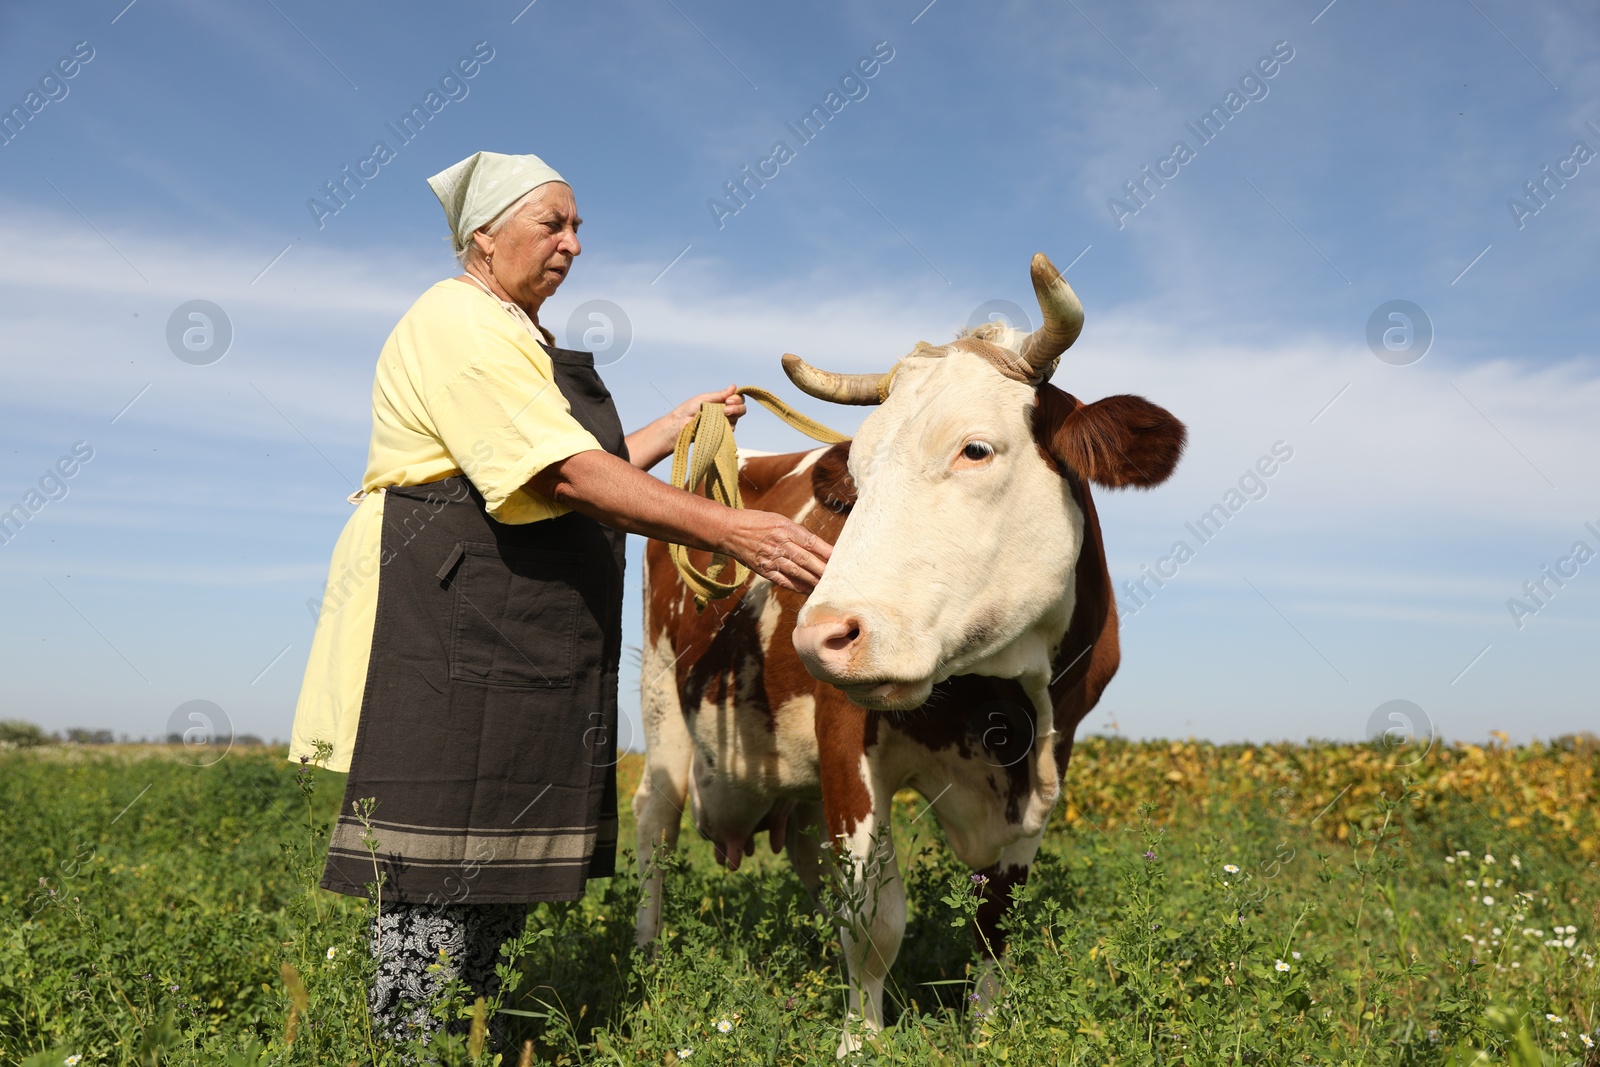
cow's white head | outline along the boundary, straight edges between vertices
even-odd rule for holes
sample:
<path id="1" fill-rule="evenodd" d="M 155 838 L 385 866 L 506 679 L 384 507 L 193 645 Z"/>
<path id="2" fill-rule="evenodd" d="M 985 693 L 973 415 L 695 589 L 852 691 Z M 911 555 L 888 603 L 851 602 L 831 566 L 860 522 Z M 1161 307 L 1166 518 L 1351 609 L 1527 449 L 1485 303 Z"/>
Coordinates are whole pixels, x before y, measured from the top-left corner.
<path id="1" fill-rule="evenodd" d="M 799 615 L 793 643 L 809 672 L 869 709 L 902 710 L 920 706 L 943 679 L 965 673 L 1017 678 L 1048 677 L 1050 663 L 1074 610 L 1076 564 L 1085 543 L 1087 480 L 1106 486 L 1154 486 L 1169 477 L 1184 444 L 1184 428 L 1170 413 L 1137 397 L 1119 396 L 1084 405 L 1045 382 L 1082 327 L 1082 307 L 1060 273 L 1040 253 L 1031 268 L 1045 324 L 1031 335 L 1000 324 L 985 325 L 942 347 L 920 345 L 885 375 L 837 375 L 817 370 L 788 355 L 784 367 L 800 388 L 824 400 L 880 404 L 851 443 L 848 466 L 857 496 L 824 576 Z"/>

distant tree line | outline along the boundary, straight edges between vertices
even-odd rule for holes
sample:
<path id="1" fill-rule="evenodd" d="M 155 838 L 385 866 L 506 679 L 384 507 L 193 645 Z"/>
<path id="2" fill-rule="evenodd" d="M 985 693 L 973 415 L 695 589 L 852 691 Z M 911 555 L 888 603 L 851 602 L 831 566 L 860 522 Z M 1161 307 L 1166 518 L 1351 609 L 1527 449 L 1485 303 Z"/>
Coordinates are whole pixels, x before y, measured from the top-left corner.
<path id="1" fill-rule="evenodd" d="M 115 735 L 112 730 L 75 727 L 47 734 L 37 724 L 23 720 L 0 720 L 0 749 L 28 748 L 62 744 L 92 745 L 129 744 L 183 744 L 181 734 L 172 733 L 163 738 L 132 737 L 127 734 Z M 267 743 L 253 733 L 232 736 L 231 744 L 245 746 L 259 746 Z M 229 737 L 214 738 L 213 743 L 228 743 Z"/>

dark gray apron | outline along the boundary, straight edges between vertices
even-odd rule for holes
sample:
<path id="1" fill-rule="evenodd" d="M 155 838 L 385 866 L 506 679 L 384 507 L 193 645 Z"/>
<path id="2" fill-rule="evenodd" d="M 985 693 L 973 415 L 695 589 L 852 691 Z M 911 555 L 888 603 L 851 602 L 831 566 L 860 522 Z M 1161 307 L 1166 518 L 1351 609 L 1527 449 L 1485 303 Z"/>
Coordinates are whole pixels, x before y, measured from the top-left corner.
<path id="1" fill-rule="evenodd" d="M 617 831 L 615 774 L 618 664 L 620 657 L 624 534 L 576 513 L 528 524 L 504 525 L 487 516 L 481 495 L 463 475 L 386 491 L 376 619 L 369 668 L 345 796 L 321 884 L 332 891 L 363 897 L 381 872 L 383 900 L 413 903 L 506 903 L 578 899 L 587 879 L 614 875 Z M 576 419 L 608 452 L 627 459 L 624 435 L 611 397 L 587 353 L 549 347 L 556 383 Z M 377 841 L 376 865 L 364 842 L 357 804 L 371 797 L 370 836 Z"/>

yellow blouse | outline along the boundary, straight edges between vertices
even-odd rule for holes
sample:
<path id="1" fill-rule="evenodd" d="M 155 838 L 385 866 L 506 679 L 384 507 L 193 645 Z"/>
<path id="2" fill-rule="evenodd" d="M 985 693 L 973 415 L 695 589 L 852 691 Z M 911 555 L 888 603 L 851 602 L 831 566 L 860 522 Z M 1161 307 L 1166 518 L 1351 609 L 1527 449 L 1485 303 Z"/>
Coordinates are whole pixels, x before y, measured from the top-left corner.
<path id="1" fill-rule="evenodd" d="M 564 514 L 568 509 L 529 491 L 526 483 L 544 468 L 577 453 L 601 448 L 595 438 L 578 424 L 554 381 L 552 364 L 525 314 L 470 282 L 451 279 L 434 284 L 403 316 L 381 350 L 373 387 L 373 429 L 360 501 L 336 542 L 293 725 L 289 758 L 314 757 L 314 741 L 330 741 L 334 754 L 322 766 L 348 772 L 362 702 L 376 614 L 384 487 L 417 485 L 464 473 L 483 495 L 489 516 L 508 525 L 534 522 Z"/>

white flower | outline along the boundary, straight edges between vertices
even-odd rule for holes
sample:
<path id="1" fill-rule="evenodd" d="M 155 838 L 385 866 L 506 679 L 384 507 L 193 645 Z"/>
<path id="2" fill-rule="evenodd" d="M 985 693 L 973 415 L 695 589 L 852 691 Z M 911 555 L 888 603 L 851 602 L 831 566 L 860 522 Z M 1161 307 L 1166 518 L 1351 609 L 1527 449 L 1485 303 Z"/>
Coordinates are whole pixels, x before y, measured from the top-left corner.
<path id="1" fill-rule="evenodd" d="M 326 959 L 331 961 L 336 957 L 336 948 L 330 946 L 327 950 L 326 955 Z"/>
<path id="2" fill-rule="evenodd" d="M 715 1025 L 718 1032 L 725 1034 L 731 1032 L 734 1024 L 729 1020 L 724 1018 L 717 1021 Z"/>
<path id="3" fill-rule="evenodd" d="M 1458 857 L 1467 858 L 1471 856 L 1470 851 L 1466 850 L 1457 850 L 1456 855 Z"/>
<path id="4" fill-rule="evenodd" d="M 1278 972 L 1288 972 L 1290 969 L 1290 965 L 1281 959 L 1276 959 L 1275 968 Z"/>
<path id="5" fill-rule="evenodd" d="M 1594 1048 L 1594 1042 L 1587 1033 L 1580 1033 L 1580 1039 L 1587 1048 Z"/>
<path id="6" fill-rule="evenodd" d="M 1494 864 L 1496 861 L 1492 854 L 1485 854 L 1483 861 L 1486 864 Z"/>
<path id="7" fill-rule="evenodd" d="M 1496 937 L 1502 936 L 1503 932 L 1500 927 L 1492 927 L 1492 934 Z"/>
<path id="8" fill-rule="evenodd" d="M 1297 951 L 1292 951 L 1291 955 L 1293 959 L 1298 960 L 1302 958 L 1301 953 Z"/>
<path id="9" fill-rule="evenodd" d="M 1494 903 L 1494 898 L 1491 896 L 1484 896 L 1482 899 L 1482 903 L 1486 906 L 1492 906 Z"/>
<path id="10" fill-rule="evenodd" d="M 1513 867 L 1520 869 L 1521 865 L 1520 858 L 1514 854 L 1511 858 L 1511 863 Z"/>
<path id="11" fill-rule="evenodd" d="M 1469 879 L 1465 881 L 1465 885 L 1470 888 L 1476 888 L 1477 884 L 1476 880 Z"/>
<path id="12" fill-rule="evenodd" d="M 1546 1013 L 1545 1018 L 1549 1021 L 1554 1022 L 1558 1022 L 1562 1021 L 1561 1017 L 1552 1013 Z"/>
<path id="13" fill-rule="evenodd" d="M 1563 939 L 1562 945 L 1567 948 L 1574 948 L 1576 941 L 1575 937 L 1569 936 Z"/>
<path id="14" fill-rule="evenodd" d="M 1443 861 L 1449 864 L 1454 864 L 1456 861 L 1454 856 L 1446 856 Z"/>
<path id="15" fill-rule="evenodd" d="M 1232 863 L 1223 865 L 1223 871 L 1229 874 L 1236 874 L 1240 872 L 1240 868 Z"/>
<path id="16" fill-rule="evenodd" d="M 691 1057 L 693 1053 L 693 1048 L 686 1047 L 677 1050 L 677 1055 L 680 1060 L 685 1060 Z"/>
<path id="17" fill-rule="evenodd" d="M 83 1057 L 78 1054 L 74 1054 L 67 1057 L 63 1062 L 65 1067 L 75 1067 L 82 1062 Z"/>

